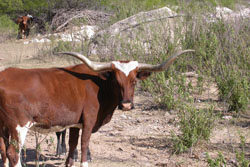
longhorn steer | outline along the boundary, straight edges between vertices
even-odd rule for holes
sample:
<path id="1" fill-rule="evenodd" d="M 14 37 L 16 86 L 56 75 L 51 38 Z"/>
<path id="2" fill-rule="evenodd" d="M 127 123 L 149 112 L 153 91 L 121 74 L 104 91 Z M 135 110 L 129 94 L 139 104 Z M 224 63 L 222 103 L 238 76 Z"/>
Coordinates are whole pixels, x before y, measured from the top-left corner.
<path id="1" fill-rule="evenodd" d="M 19 26 L 18 33 L 18 38 L 21 39 L 21 38 L 26 39 L 28 37 L 30 29 L 30 25 L 33 19 L 33 17 L 31 15 L 27 14 L 24 16 L 20 17 L 16 20 L 16 24 L 20 25 Z"/>
<path id="2" fill-rule="evenodd" d="M 162 71 L 167 69 L 179 55 L 192 51 L 194 50 L 186 50 L 173 55 L 165 62 L 159 65 L 140 64 L 136 61 L 114 61 L 110 63 L 101 63 L 93 62 L 79 53 L 64 52 L 60 54 L 67 54 L 75 57 L 81 60 L 83 64 L 62 68 L 36 69 L 28 69 L 8 68 L 0 73 L 0 123 L 4 126 L 0 127 L 0 132 L 7 131 L 11 140 L 7 149 L 7 156 L 12 167 L 21 167 L 20 156 L 20 149 L 24 142 L 28 130 L 32 129 L 42 133 L 45 130 L 53 131 L 60 127 L 65 128 L 70 126 L 69 141 L 69 153 L 66 162 L 66 166 L 74 166 L 73 154 L 78 142 L 79 132 L 79 128 L 82 128 L 81 143 L 81 167 L 88 167 L 87 158 L 87 149 L 91 134 L 97 131 L 103 125 L 109 122 L 117 106 L 123 110 L 131 110 L 133 106 L 134 89 L 137 79 L 141 80 L 146 78 L 153 72 Z M 2 140 L 4 135 L 0 133 Z"/>

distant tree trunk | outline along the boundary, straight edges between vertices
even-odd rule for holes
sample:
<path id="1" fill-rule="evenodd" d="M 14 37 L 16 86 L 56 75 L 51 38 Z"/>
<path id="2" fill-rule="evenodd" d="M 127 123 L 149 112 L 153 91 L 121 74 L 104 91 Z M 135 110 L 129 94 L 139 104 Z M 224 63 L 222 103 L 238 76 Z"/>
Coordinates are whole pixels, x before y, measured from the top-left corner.
<path id="1" fill-rule="evenodd" d="M 51 0 L 47 0 L 48 7 L 47 20 L 50 20 L 52 15 L 52 7 Z"/>

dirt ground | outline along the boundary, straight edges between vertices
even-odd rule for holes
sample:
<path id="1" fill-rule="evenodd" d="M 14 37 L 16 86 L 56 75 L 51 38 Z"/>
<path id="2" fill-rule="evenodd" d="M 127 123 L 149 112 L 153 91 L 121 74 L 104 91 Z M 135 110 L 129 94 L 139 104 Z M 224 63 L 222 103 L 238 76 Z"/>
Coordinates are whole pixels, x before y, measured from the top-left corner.
<path id="1" fill-rule="evenodd" d="M 96 133 L 91 136 L 90 148 L 92 156 L 92 160 L 89 164 L 90 167 L 144 167 L 148 166 L 171 167 L 186 167 L 190 166 L 199 167 L 208 166 L 205 154 L 208 152 L 212 158 L 217 156 L 219 151 L 223 154 L 229 166 L 235 166 L 236 151 L 239 150 L 240 142 L 239 134 L 245 136 L 246 140 L 246 146 L 245 150 L 247 158 L 250 159 L 250 121 L 246 119 L 240 118 L 223 117 L 222 119 L 216 121 L 216 125 L 211 136 L 209 143 L 201 143 L 193 152 L 193 154 L 187 153 L 176 155 L 171 155 L 171 133 L 174 132 L 178 133 L 177 118 L 177 111 L 166 111 L 159 109 L 151 94 L 136 91 L 134 102 L 135 104 L 135 109 L 126 112 L 118 110 L 115 113 L 110 123 L 104 126 Z M 16 66 L 28 68 L 37 67 L 59 66 L 68 65 L 67 62 L 59 60 L 44 62 L 37 61 L 34 57 L 44 47 L 43 44 L 32 44 L 24 45 L 22 40 L 0 44 L 0 68 L 11 66 Z M 56 135 L 52 133 L 47 136 L 40 136 L 39 141 L 43 140 L 41 147 L 40 166 L 53 167 L 64 166 L 66 156 L 55 157 L 56 145 Z M 217 110 L 221 109 L 216 89 L 216 85 L 210 84 L 202 95 L 197 97 L 197 107 L 205 106 L 209 103 L 216 103 Z M 29 132 L 26 139 L 25 146 L 27 152 L 26 167 L 35 167 L 35 138 L 33 132 Z M 80 144 L 78 144 L 78 150 L 80 154 Z M 75 165 L 79 167 L 79 160 Z"/>

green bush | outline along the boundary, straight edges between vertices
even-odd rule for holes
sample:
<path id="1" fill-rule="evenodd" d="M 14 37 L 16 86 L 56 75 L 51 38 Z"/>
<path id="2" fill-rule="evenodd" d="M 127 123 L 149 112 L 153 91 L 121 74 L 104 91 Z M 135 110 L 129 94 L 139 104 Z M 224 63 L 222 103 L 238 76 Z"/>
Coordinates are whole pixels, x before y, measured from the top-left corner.
<path id="1" fill-rule="evenodd" d="M 18 27 L 17 24 L 16 24 L 6 15 L 1 15 L 0 18 L 0 31 L 17 31 Z"/>
<path id="2" fill-rule="evenodd" d="M 177 135 L 174 133 L 172 134 L 173 148 L 173 153 L 174 153 L 178 154 L 186 151 L 190 148 L 191 148 L 195 147 L 198 142 L 202 140 L 206 140 L 205 141 L 209 140 L 209 139 L 212 129 L 214 121 L 213 108 L 207 109 L 198 110 L 192 107 L 188 106 L 186 106 L 180 111 L 179 112 L 178 117 L 179 121 L 178 125 L 180 126 L 181 135 Z"/>
<path id="3" fill-rule="evenodd" d="M 228 103 L 229 107 L 229 111 L 235 111 L 237 112 L 246 110 L 249 104 L 249 93 L 250 89 L 249 86 L 250 84 L 247 78 L 242 78 L 239 74 L 235 73 L 237 74 L 233 74 L 223 77 L 217 77 L 216 82 L 217 80 L 218 87 L 220 91 L 220 97 Z"/>
<path id="4" fill-rule="evenodd" d="M 245 137 L 240 134 L 239 133 L 240 141 L 240 145 L 241 151 L 236 151 L 236 162 L 235 166 L 244 167 L 249 167 L 250 163 L 250 161 L 246 158 L 245 153 L 246 141 Z M 207 152 L 206 155 L 207 162 L 209 166 L 210 167 L 225 167 L 227 165 L 226 162 L 226 161 L 222 153 L 220 151 L 218 155 L 215 159 L 211 158 L 209 154 Z"/>
<path id="5" fill-rule="evenodd" d="M 16 16 L 19 14 L 25 14 L 26 12 L 37 16 L 44 15 L 44 13 L 47 13 L 49 4 L 53 3 L 53 0 L 52 2 L 45 0 L 7 0 L 9 1 L 4 0 L 0 0 L 0 14 L 8 14 L 11 18 L 16 19 Z"/>
<path id="6" fill-rule="evenodd" d="M 159 73 L 154 74 L 154 76 L 142 82 L 142 86 L 143 90 L 146 90 L 150 92 L 154 95 L 155 99 L 156 102 L 162 107 L 168 109 L 166 110 L 171 110 L 175 108 L 176 108 L 177 103 L 175 98 L 174 97 L 175 93 L 174 90 L 175 80 L 174 82 L 173 78 L 168 78 L 168 76 L 163 72 Z"/>
<path id="7" fill-rule="evenodd" d="M 78 52 L 76 51 L 80 52 L 82 50 L 80 50 L 81 48 L 78 43 L 74 42 L 66 41 L 57 41 L 59 42 L 54 42 L 54 46 L 55 45 L 53 49 L 53 52 L 69 51 L 73 51 Z"/>
<path id="8" fill-rule="evenodd" d="M 198 72 L 205 76 L 212 77 L 214 78 L 218 86 L 219 90 L 220 99 L 228 104 L 228 111 L 235 111 L 237 112 L 246 110 L 249 104 L 250 94 L 249 95 L 250 89 L 250 51 L 249 47 L 250 43 L 250 32 L 249 19 L 239 19 L 237 24 L 231 22 L 227 22 L 223 20 L 217 22 L 209 23 L 202 21 L 204 20 L 197 21 L 195 28 L 192 22 L 187 24 L 187 31 L 185 37 L 183 41 L 183 45 L 187 48 L 192 48 L 196 50 L 195 54 L 196 59 L 190 59 L 193 63 L 194 67 L 193 68 Z"/>
<path id="9" fill-rule="evenodd" d="M 222 153 L 219 153 L 217 158 L 213 159 L 210 157 L 208 153 L 206 153 L 206 156 L 209 167 L 226 167 L 226 161 Z"/>
<path id="10" fill-rule="evenodd" d="M 244 136 L 239 133 L 240 141 L 240 145 L 241 151 L 237 152 L 236 153 L 236 159 L 238 163 L 238 166 L 243 167 L 249 167 L 250 163 L 250 161 L 245 157 L 245 153 L 246 141 L 245 136 Z"/>
<path id="11" fill-rule="evenodd" d="M 1 16 L 0 17 L 0 41 L 3 41 L 7 39 L 14 38 L 17 36 L 18 27 L 7 15 L 3 15 Z"/>

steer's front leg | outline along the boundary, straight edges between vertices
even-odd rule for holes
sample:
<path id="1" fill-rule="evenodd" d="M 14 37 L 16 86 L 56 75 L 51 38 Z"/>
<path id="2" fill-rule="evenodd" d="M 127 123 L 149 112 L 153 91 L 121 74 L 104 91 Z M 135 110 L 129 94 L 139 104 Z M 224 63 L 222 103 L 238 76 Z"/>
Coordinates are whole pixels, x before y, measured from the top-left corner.
<path id="1" fill-rule="evenodd" d="M 69 137 L 69 152 L 66 162 L 66 167 L 72 167 L 74 164 L 74 150 L 76 149 L 78 141 L 79 135 L 79 129 L 77 128 L 70 128 Z"/>
<path id="2" fill-rule="evenodd" d="M 7 161 L 6 144 L 5 146 L 4 138 L 2 137 L 0 137 L 0 152 L 2 159 L 3 163 L 3 167 L 7 167 L 8 166 Z"/>
<path id="3" fill-rule="evenodd" d="M 96 112 L 88 112 L 90 113 L 89 115 L 85 113 L 84 116 L 82 132 L 81 141 L 81 163 L 80 167 L 88 167 L 87 157 L 89 142 L 92 131 L 96 121 L 96 115 L 94 113 Z"/>

